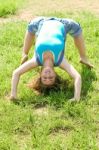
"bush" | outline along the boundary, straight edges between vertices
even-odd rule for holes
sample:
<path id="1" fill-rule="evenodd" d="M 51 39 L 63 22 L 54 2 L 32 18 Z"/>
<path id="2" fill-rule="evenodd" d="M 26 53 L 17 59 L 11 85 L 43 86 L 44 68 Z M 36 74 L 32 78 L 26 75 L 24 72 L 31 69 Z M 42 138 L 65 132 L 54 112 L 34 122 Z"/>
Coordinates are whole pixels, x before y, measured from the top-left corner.
<path id="1" fill-rule="evenodd" d="M 22 1 L 18 0 L 12 1 L 14 0 L 0 0 L 0 17 L 4 17 L 10 14 L 12 15 L 16 13 L 17 9 L 19 8 L 22 3 Z"/>

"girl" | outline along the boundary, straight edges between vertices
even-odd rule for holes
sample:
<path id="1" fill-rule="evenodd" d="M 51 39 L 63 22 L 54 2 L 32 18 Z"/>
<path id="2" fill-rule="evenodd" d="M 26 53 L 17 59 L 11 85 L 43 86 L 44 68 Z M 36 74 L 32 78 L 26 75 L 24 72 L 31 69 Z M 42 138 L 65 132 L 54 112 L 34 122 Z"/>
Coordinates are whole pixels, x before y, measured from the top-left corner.
<path id="1" fill-rule="evenodd" d="M 17 98 L 17 87 L 19 80 L 20 76 L 26 72 L 40 65 L 42 66 L 42 68 L 40 76 L 40 84 L 42 84 L 48 87 L 52 86 L 56 81 L 56 74 L 54 70 L 54 66 L 58 66 L 59 67 L 68 73 L 74 80 L 74 96 L 72 100 L 80 101 L 81 85 L 81 77 L 80 75 L 72 65 L 68 63 L 67 59 L 64 56 L 64 49 L 66 40 L 66 36 L 68 32 L 74 39 L 74 43 L 78 49 L 80 56 L 80 62 L 85 64 L 90 67 L 93 67 L 88 60 L 85 53 L 85 47 L 83 38 L 82 34 L 82 30 L 79 24 L 76 22 L 70 19 L 55 18 L 37 17 L 30 22 L 28 26 L 28 30 L 26 32 L 24 43 L 21 65 L 13 72 L 12 81 L 11 95 L 9 99 L 14 100 Z M 28 54 L 30 49 L 33 44 L 33 42 L 35 39 L 36 36 L 35 48 L 34 55 L 32 59 L 28 61 L 27 62 L 28 56 Z"/>

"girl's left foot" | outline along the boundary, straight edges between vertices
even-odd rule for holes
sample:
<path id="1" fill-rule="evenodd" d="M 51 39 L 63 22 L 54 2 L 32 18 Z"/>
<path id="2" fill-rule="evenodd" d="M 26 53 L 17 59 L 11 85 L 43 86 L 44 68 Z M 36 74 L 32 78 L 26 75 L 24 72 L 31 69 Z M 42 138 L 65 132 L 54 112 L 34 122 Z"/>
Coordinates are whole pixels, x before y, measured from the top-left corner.
<path id="1" fill-rule="evenodd" d="M 89 68 L 93 68 L 94 66 L 85 58 L 81 58 L 80 61 L 80 63 L 87 65 Z"/>

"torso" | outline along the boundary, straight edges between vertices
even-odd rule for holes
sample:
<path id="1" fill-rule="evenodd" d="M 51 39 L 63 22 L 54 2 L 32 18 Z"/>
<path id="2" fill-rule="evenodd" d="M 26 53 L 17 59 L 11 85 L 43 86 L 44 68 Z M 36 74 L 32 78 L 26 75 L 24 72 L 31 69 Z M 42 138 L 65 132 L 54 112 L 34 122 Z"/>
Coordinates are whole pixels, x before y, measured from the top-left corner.
<path id="1" fill-rule="evenodd" d="M 59 62 L 60 64 L 60 60 L 61 62 L 64 54 L 65 39 L 64 38 L 64 26 L 61 22 L 53 20 L 47 20 L 49 21 L 45 21 L 43 24 L 39 34 L 37 38 L 35 49 L 35 52 L 37 60 L 41 66 L 42 64 L 43 66 L 43 56 L 45 52 L 50 52 L 50 53 L 52 56 L 54 60 L 54 64 L 57 65 L 58 65 Z"/>

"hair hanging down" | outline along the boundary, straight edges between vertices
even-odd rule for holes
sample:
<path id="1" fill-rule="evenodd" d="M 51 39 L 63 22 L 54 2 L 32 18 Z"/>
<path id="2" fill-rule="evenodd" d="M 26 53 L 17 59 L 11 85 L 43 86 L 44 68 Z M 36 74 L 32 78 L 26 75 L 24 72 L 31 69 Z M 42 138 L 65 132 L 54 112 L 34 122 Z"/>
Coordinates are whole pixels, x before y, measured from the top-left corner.
<path id="1" fill-rule="evenodd" d="M 38 75 L 32 79 L 30 83 L 27 84 L 28 87 L 33 90 L 38 94 L 43 94 L 41 93 L 46 94 L 47 94 L 51 91 L 58 91 L 64 89 L 66 89 L 67 81 L 63 79 L 58 75 L 56 75 L 55 83 L 53 85 L 47 86 L 43 84 L 42 85 L 40 74 Z"/>

